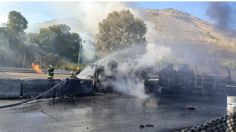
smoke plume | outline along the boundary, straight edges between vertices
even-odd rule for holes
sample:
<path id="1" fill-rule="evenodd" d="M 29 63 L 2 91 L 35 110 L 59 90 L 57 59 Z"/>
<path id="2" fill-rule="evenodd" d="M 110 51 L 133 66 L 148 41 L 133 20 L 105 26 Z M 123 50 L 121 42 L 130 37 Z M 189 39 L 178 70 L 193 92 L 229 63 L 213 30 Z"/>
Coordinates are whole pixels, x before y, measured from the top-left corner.
<path id="1" fill-rule="evenodd" d="M 236 4 L 234 3 L 218 2 L 211 2 L 211 4 L 210 2 L 206 13 L 209 17 L 215 21 L 216 26 L 220 28 L 221 29 L 228 29 L 232 28 L 234 22 L 235 24 L 236 20 L 235 22 L 236 15 L 235 17 L 236 11 Z"/>
<path id="2" fill-rule="evenodd" d="M 119 63 L 118 69 L 118 74 L 115 80 L 111 82 L 112 86 L 118 91 L 131 95 L 141 98 L 145 98 L 148 97 L 145 93 L 145 88 L 144 83 L 145 81 L 143 77 L 142 79 L 142 71 L 144 71 L 151 67 L 154 68 L 158 68 L 157 66 L 160 61 L 166 57 L 170 56 L 171 52 L 169 48 L 161 46 L 161 47 L 154 44 L 150 44 L 146 47 L 146 51 L 144 54 L 136 56 L 136 57 L 131 60 L 131 59 L 124 62 Z"/>
<path id="3" fill-rule="evenodd" d="M 73 33 L 74 32 L 79 33 L 84 41 L 83 45 L 84 55 L 82 59 L 86 60 L 87 59 L 91 59 L 94 57 L 95 49 L 94 44 L 96 36 L 96 33 L 98 33 L 98 26 L 99 22 L 103 22 L 101 21 L 106 18 L 108 14 L 114 11 L 118 11 L 125 10 L 129 9 L 135 16 L 135 17 L 139 17 L 140 13 L 138 10 L 136 10 L 124 2 L 60 2 L 56 3 L 52 3 L 51 6 L 52 10 L 55 14 L 58 17 L 50 23 L 55 24 L 65 24 L 71 27 Z M 35 31 L 37 32 L 39 28 L 31 28 L 30 32 Z M 46 26 L 48 25 L 43 25 Z"/>
<path id="4" fill-rule="evenodd" d="M 123 93 L 141 98 L 145 98 L 148 97 L 145 93 L 144 78 L 141 77 L 142 71 L 147 69 L 151 67 L 156 68 L 158 69 L 157 65 L 162 60 L 171 56 L 171 52 L 170 48 L 162 46 L 158 46 L 155 44 L 148 44 L 146 47 L 145 51 L 142 53 L 136 51 L 140 51 L 144 48 L 142 46 L 138 46 L 130 48 L 127 48 L 123 50 L 116 52 L 103 58 L 96 63 L 98 65 L 104 65 L 105 67 L 105 73 L 109 72 L 107 67 L 106 67 L 110 60 L 114 60 L 119 63 L 118 64 L 116 79 L 115 80 L 111 80 L 110 81 L 105 83 L 112 85 L 112 86 L 115 90 Z M 78 76 L 78 78 L 84 78 L 84 79 L 89 77 L 89 75 L 92 75 L 94 71 L 92 67 L 89 66 L 81 72 Z"/>
<path id="5" fill-rule="evenodd" d="M 7 14 L 1 14 L 0 17 L 0 27 L 4 26 L 8 19 Z"/>

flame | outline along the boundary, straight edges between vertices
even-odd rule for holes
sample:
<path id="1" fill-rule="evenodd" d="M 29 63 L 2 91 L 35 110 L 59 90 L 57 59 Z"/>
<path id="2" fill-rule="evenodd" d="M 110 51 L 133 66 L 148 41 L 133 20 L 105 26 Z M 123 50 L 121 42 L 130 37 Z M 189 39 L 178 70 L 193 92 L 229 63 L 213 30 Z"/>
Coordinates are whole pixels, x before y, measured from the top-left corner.
<path id="1" fill-rule="evenodd" d="M 39 74 L 43 74 L 43 72 L 38 64 L 36 64 L 32 63 L 32 67 L 35 72 Z"/>

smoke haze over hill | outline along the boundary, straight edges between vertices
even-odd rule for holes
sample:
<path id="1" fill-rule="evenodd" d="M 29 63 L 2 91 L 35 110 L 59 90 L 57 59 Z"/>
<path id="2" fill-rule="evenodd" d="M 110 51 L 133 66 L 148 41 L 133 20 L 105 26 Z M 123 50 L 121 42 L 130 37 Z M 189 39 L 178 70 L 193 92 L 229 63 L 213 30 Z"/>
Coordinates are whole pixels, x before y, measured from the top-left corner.
<path id="1" fill-rule="evenodd" d="M 206 14 L 212 19 L 214 20 L 217 27 L 225 29 L 232 28 L 236 28 L 235 26 L 236 18 L 236 3 L 217 2 L 211 2 L 208 7 L 207 12 Z"/>
<path id="2" fill-rule="evenodd" d="M 178 57 L 178 63 L 191 63 L 194 65 L 205 63 L 207 63 L 207 59 L 216 57 L 233 58 L 235 51 L 228 51 L 235 48 L 236 48 L 236 39 L 233 37 L 229 37 L 214 28 L 214 26 L 209 23 L 187 13 L 173 9 L 156 10 L 135 8 L 124 2 L 63 2 L 61 3 L 56 3 L 52 4 L 51 9 L 58 17 L 56 19 L 30 26 L 27 32 L 35 32 L 39 31 L 40 27 L 48 27 L 49 25 L 60 24 L 65 24 L 71 27 L 72 31 L 80 34 L 82 39 L 86 41 L 83 44 L 83 52 L 84 56 L 90 59 L 94 57 L 95 50 L 94 43 L 95 45 L 96 34 L 98 31 L 98 23 L 102 21 L 110 12 L 126 9 L 130 10 L 134 16 L 143 20 L 147 26 L 147 32 L 146 36 L 148 43 L 165 46 L 170 49 L 173 53 L 174 58 Z M 208 14 L 218 23 L 223 23 L 224 26 L 228 27 L 233 17 L 225 15 L 228 21 L 224 22 L 221 21 L 221 15 L 224 16 L 224 14 L 214 15 L 219 11 L 213 8 L 218 4 L 216 3 L 210 3 Z M 234 11 L 234 8 L 231 8 L 221 13 L 226 13 Z M 227 7 L 224 2 L 224 6 L 217 6 L 219 9 Z"/>

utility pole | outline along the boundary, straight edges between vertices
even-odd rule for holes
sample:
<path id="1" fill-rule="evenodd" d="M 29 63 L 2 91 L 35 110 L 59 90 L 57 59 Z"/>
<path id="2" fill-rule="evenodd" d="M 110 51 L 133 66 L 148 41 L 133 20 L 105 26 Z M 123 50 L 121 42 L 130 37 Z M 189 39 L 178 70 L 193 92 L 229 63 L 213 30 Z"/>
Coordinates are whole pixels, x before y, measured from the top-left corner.
<path id="1" fill-rule="evenodd" d="M 78 68 L 80 65 L 80 57 L 81 53 L 80 55 L 81 51 L 82 46 L 83 48 L 82 44 L 79 45 L 78 58 Z M 82 42 L 85 43 L 85 40 Z"/>
<path id="2" fill-rule="evenodd" d="M 41 56 L 39 56 L 40 58 L 39 62 L 40 61 L 39 63 L 41 64 L 39 64 L 41 69 L 42 67 L 42 61 L 41 63 L 42 59 L 41 61 Z"/>
<path id="3" fill-rule="evenodd" d="M 81 46 L 79 46 L 78 59 L 78 68 L 80 64 L 80 52 Z"/>
<path id="4" fill-rule="evenodd" d="M 23 68 L 25 68 L 25 58 L 26 60 L 25 56 L 25 52 L 23 55 Z"/>

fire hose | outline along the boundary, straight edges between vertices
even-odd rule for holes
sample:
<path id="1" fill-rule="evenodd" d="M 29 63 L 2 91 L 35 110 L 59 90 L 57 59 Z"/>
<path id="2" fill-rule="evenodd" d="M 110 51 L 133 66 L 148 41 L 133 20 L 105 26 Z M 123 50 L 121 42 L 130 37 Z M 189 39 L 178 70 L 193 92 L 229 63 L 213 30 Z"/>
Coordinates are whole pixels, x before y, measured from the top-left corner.
<path id="1" fill-rule="evenodd" d="M 63 79 L 62 81 L 58 83 L 54 86 L 45 92 L 40 94 L 37 96 L 33 98 L 20 102 L 6 105 L 0 106 L 0 109 L 6 108 L 13 107 L 28 103 L 37 99 L 47 94 L 58 87 L 59 85 L 66 81 L 66 79 Z"/>

